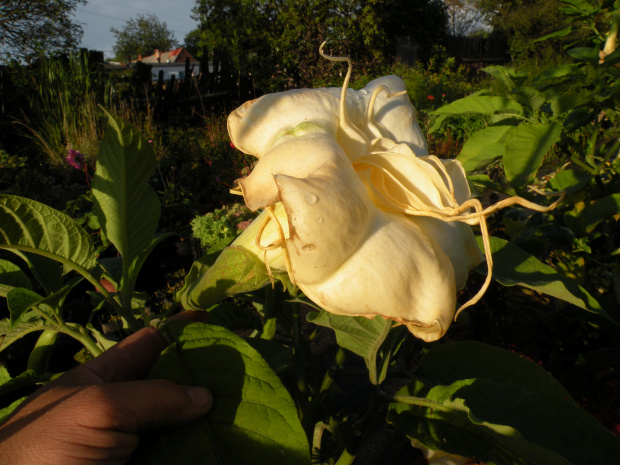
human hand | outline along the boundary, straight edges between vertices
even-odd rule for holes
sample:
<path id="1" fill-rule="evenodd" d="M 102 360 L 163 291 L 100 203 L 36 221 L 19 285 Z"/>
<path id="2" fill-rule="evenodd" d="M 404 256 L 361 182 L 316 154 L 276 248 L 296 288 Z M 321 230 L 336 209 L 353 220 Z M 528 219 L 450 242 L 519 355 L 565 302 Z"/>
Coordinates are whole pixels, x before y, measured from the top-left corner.
<path id="1" fill-rule="evenodd" d="M 137 446 L 140 433 L 147 430 L 187 423 L 204 415 L 210 410 L 214 399 L 206 388 L 181 386 L 166 380 L 143 380 L 167 344 L 162 334 L 156 328 L 144 328 L 125 339 L 93 360 L 71 370 L 39 390 L 23 403 L 0 428 L 0 464 L 23 465 L 83 465 L 94 464 L 101 465 L 126 463 Z"/>

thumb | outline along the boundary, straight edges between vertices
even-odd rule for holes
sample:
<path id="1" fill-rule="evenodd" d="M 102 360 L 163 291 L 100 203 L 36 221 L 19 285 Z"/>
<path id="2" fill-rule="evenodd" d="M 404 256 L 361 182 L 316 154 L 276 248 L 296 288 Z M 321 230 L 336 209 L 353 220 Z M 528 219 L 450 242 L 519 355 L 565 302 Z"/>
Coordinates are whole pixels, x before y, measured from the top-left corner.
<path id="1" fill-rule="evenodd" d="M 130 433 L 137 433 L 151 429 L 187 423 L 203 416 L 210 410 L 213 404 L 212 394 L 206 388 L 197 386 L 182 386 L 166 380 L 143 380 L 91 385 L 81 390 L 75 402 L 85 402 L 84 416 L 80 422 L 85 425 Z M 95 404 L 100 408 L 92 408 Z"/>

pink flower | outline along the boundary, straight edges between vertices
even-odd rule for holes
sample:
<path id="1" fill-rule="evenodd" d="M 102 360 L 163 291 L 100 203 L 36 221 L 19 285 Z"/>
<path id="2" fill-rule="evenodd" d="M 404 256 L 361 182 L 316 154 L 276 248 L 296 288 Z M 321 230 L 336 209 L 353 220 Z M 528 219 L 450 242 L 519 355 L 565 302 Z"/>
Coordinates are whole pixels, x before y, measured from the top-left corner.
<path id="1" fill-rule="evenodd" d="M 69 149 L 68 154 L 65 159 L 70 166 L 78 170 L 82 170 L 85 165 L 85 156 L 77 150 L 73 149 Z"/>
<path id="2" fill-rule="evenodd" d="M 244 221 L 239 223 L 236 225 L 236 229 L 243 231 L 248 228 L 252 221 L 248 220 L 249 221 Z"/>

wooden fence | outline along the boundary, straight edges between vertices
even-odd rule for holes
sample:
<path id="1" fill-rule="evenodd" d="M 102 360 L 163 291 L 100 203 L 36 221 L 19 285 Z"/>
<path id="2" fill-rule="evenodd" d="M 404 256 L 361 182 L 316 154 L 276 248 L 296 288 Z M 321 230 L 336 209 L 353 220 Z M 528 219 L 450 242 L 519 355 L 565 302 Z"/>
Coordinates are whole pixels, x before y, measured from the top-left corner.
<path id="1" fill-rule="evenodd" d="M 480 70 L 485 67 L 493 65 L 503 65 L 509 62 L 508 46 L 506 41 L 497 39 L 479 38 L 449 37 L 446 41 L 446 49 L 448 56 L 454 57 L 456 66 L 464 66 L 468 71 L 470 76 L 475 79 L 481 75 Z"/>

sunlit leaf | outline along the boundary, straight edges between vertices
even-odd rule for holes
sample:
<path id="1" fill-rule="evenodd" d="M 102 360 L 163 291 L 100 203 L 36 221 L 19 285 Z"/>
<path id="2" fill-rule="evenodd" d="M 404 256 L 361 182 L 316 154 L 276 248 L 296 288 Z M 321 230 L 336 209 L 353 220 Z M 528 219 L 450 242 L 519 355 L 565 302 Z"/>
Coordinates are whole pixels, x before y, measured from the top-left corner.
<path id="1" fill-rule="evenodd" d="M 371 319 L 362 317 L 356 317 L 337 315 L 325 311 L 309 313 L 307 320 L 315 324 L 333 329 L 335 333 L 338 345 L 368 360 L 375 354 L 383 342 L 386 336 L 385 331 L 386 326 L 391 326 L 392 322 L 379 316 Z"/>
<path id="2" fill-rule="evenodd" d="M 174 321 L 165 327 L 175 343 L 164 352 L 149 377 L 169 379 L 183 385 L 199 385 L 207 387 L 213 394 L 215 400 L 213 408 L 206 417 L 187 426 L 148 435 L 138 456 L 141 460 L 129 463 L 149 463 L 150 465 L 208 463 L 227 465 L 271 465 L 310 464 L 309 444 L 297 415 L 296 408 L 289 394 L 263 358 L 245 341 L 224 328 L 205 324 Z"/>
<path id="3" fill-rule="evenodd" d="M 194 262 L 186 279 L 184 287 L 179 292 L 176 298 L 181 301 L 184 308 L 191 310 L 208 309 L 225 298 L 239 293 L 248 292 L 261 288 L 271 282 L 264 263 L 257 257 L 242 247 L 227 247 L 219 256 L 213 265 L 209 267 L 210 257 L 206 256 Z"/>
<path id="4" fill-rule="evenodd" d="M 108 114 L 109 124 L 101 144 L 97 162 L 96 172 L 92 184 L 94 206 L 104 233 L 128 263 L 132 263 L 143 249 L 152 242 L 160 215 L 160 200 L 148 182 L 155 170 L 156 160 L 153 148 L 143 136 L 132 126 L 118 118 Z"/>
<path id="5" fill-rule="evenodd" d="M 541 262 L 535 257 L 517 246 L 497 237 L 490 237 L 490 244 L 493 256 L 493 278 L 505 286 L 519 285 L 552 296 L 570 303 L 591 313 L 604 318 L 610 321 L 614 321 L 595 299 L 581 286 L 557 272 L 554 268 Z M 479 265 L 475 270 L 481 273 L 485 273 L 485 265 Z M 477 237 L 480 246 L 481 238 Z"/>
<path id="6" fill-rule="evenodd" d="M 18 266 L 11 262 L 6 260 L 0 259 L 0 297 L 6 297 L 7 293 L 14 287 L 19 287 L 32 290 L 31 282 L 25 273 Z"/>
<path id="7" fill-rule="evenodd" d="M 572 194 L 581 190 L 592 177 L 583 171 L 575 170 L 564 170 L 555 174 L 554 177 L 549 180 L 549 187 L 557 191 L 566 191 L 567 194 Z"/>
<path id="8" fill-rule="evenodd" d="M 67 265 L 76 265 L 87 270 L 93 269 L 96 264 L 96 259 L 93 246 L 86 231 L 67 215 L 43 204 L 29 199 L 10 195 L 0 195 L 0 249 L 14 249 L 41 254 Z"/>
<path id="9" fill-rule="evenodd" d="M 7 303 L 10 313 L 10 321 L 9 330 L 13 330 L 18 323 L 22 322 L 24 314 L 43 299 L 43 297 L 33 291 L 23 288 L 12 288 L 7 295 Z"/>
<path id="10" fill-rule="evenodd" d="M 437 109 L 432 113 L 439 115 L 479 114 L 488 115 L 492 115 L 498 113 L 523 114 L 523 107 L 513 100 L 504 97 L 472 95 L 458 100 Z"/>
<path id="11" fill-rule="evenodd" d="M 506 176 L 513 186 L 518 187 L 524 186 L 531 181 L 542 164 L 545 155 L 559 139 L 561 134 L 562 129 L 560 125 L 556 123 L 544 125 L 537 125 L 526 123 L 511 129 L 507 134 L 505 144 L 504 161 L 504 165 Z"/>
<path id="12" fill-rule="evenodd" d="M 416 373 L 423 382 L 418 381 L 402 388 L 388 410 L 388 419 L 395 428 L 431 448 L 476 459 L 489 465 L 574 464 L 611 463 L 620 451 L 620 440 L 570 398 L 564 388 L 539 366 L 509 351 L 476 342 L 454 342 L 441 346 L 436 346 L 423 357 Z"/>
<path id="13" fill-rule="evenodd" d="M 0 352 L 4 350 L 12 344 L 27 334 L 36 331 L 43 331 L 46 329 L 45 322 L 39 315 L 29 312 L 28 317 L 25 321 L 19 323 L 10 330 L 10 320 L 7 318 L 0 320 Z"/>
<path id="14" fill-rule="evenodd" d="M 497 126 L 490 126 L 474 133 L 466 142 L 457 158 L 468 173 L 482 168 L 497 158 L 501 157 L 504 152 L 504 143 L 508 131 L 515 126 L 508 125 L 501 125 Z"/>

